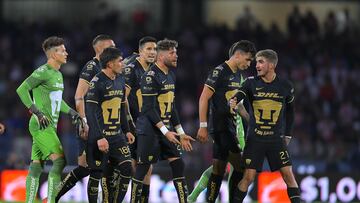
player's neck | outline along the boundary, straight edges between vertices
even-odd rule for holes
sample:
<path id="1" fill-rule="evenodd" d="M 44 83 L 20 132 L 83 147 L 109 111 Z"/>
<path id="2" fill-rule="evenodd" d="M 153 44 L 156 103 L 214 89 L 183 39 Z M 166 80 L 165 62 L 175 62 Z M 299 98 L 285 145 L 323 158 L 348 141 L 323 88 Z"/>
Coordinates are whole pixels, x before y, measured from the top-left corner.
<path id="1" fill-rule="evenodd" d="M 160 70 L 166 74 L 168 74 L 169 69 L 168 68 L 164 63 L 160 62 L 156 62 L 156 64 L 159 68 Z"/>
<path id="2" fill-rule="evenodd" d="M 50 59 L 47 61 L 47 64 L 52 68 L 56 70 L 59 70 L 62 64 L 59 63 L 54 60 Z"/>
<path id="3" fill-rule="evenodd" d="M 111 69 L 107 68 L 106 68 L 102 70 L 106 76 L 112 80 L 115 80 L 116 76 L 116 72 L 115 74 Z"/>
<path id="4" fill-rule="evenodd" d="M 274 72 L 272 73 L 270 73 L 262 77 L 263 81 L 267 83 L 270 83 L 275 80 L 276 76 L 276 73 Z"/>
<path id="5" fill-rule="evenodd" d="M 229 66 L 233 73 L 235 73 L 237 71 L 237 67 L 234 61 L 230 60 L 228 60 L 224 62 Z"/>
<path id="6" fill-rule="evenodd" d="M 142 67 L 145 71 L 148 70 L 149 66 L 149 64 L 145 61 L 146 60 L 140 57 L 138 58 L 137 59 L 141 65 Z"/>

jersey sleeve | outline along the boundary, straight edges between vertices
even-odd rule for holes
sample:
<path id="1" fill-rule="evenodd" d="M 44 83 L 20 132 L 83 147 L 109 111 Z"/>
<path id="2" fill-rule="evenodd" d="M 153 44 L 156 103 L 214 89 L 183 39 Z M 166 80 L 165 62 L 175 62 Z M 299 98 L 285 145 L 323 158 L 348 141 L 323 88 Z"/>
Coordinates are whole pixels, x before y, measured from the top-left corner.
<path id="1" fill-rule="evenodd" d="M 97 112 L 101 112 L 101 110 L 99 104 L 100 103 L 99 94 L 100 90 L 99 89 L 99 85 L 100 84 L 95 81 L 99 78 L 95 77 L 94 77 L 90 83 L 90 86 L 86 96 L 86 115 L 88 122 L 89 127 L 93 129 L 94 134 L 93 132 L 89 138 L 88 138 L 90 142 L 93 142 L 98 140 L 104 137 L 99 123 L 100 123 L 97 116 Z"/>
<path id="2" fill-rule="evenodd" d="M 92 79 L 97 73 L 96 68 L 94 63 L 90 63 L 90 62 L 86 64 L 81 71 L 80 76 L 79 78 L 84 80 L 88 82 L 89 84 Z"/>
<path id="3" fill-rule="evenodd" d="M 208 75 L 207 79 L 205 83 L 205 86 L 209 87 L 214 93 L 216 88 L 216 87 L 218 84 L 220 80 L 221 70 L 222 72 L 222 67 L 217 67 L 211 71 L 210 72 Z"/>
<path id="4" fill-rule="evenodd" d="M 136 80 L 136 76 L 134 68 L 129 65 L 129 66 L 126 67 L 124 71 L 125 85 L 131 89 L 133 86 L 134 88 L 134 84 Z"/>
<path id="5" fill-rule="evenodd" d="M 41 67 L 41 68 L 36 69 L 28 78 L 24 80 L 22 84 L 18 87 L 16 91 L 24 105 L 28 108 L 33 104 L 33 102 L 30 95 L 30 91 L 40 85 L 46 82 L 46 81 L 48 77 L 46 76 L 45 69 Z"/>

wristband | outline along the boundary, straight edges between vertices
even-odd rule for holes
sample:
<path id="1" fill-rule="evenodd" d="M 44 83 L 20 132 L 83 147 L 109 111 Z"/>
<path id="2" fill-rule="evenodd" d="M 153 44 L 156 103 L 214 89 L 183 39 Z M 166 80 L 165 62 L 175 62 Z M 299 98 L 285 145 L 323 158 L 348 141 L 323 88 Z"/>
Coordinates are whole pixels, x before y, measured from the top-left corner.
<path id="1" fill-rule="evenodd" d="M 169 133 L 169 131 L 165 125 L 163 125 L 160 129 L 160 130 L 164 136 L 168 131 Z"/>
<path id="2" fill-rule="evenodd" d="M 285 136 L 285 138 L 291 139 L 293 137 L 289 136 Z"/>
<path id="3" fill-rule="evenodd" d="M 178 126 L 180 127 L 175 127 L 176 131 L 179 136 L 186 134 L 185 133 L 181 125 Z"/>
<path id="4" fill-rule="evenodd" d="M 207 128 L 207 122 L 200 122 L 200 128 Z"/>
<path id="5" fill-rule="evenodd" d="M 81 118 L 83 119 L 83 122 L 87 124 L 87 118 L 85 117 Z"/>

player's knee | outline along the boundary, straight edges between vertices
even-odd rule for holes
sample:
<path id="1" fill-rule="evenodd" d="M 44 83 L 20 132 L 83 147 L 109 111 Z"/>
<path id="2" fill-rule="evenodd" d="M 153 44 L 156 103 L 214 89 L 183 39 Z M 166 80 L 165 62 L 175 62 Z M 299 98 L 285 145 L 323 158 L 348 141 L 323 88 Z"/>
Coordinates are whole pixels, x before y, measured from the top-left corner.
<path id="1" fill-rule="evenodd" d="M 32 162 L 29 167 L 29 175 L 33 177 L 40 177 L 41 173 L 42 173 L 43 167 L 41 163 L 39 162 Z"/>
<path id="2" fill-rule="evenodd" d="M 213 173 L 217 175 L 223 175 L 225 173 L 226 163 L 226 162 L 219 160 L 215 160 L 213 164 Z"/>
<path id="3" fill-rule="evenodd" d="M 53 165 L 51 169 L 51 172 L 58 173 L 56 174 L 61 174 L 66 164 L 66 161 L 64 157 L 60 157 L 54 160 L 53 161 Z"/>
<path id="4" fill-rule="evenodd" d="M 182 159 L 183 158 L 180 158 L 170 162 L 170 164 L 172 171 L 173 178 L 181 177 L 185 176 L 183 175 L 184 171 L 185 165 Z"/>
<path id="5" fill-rule="evenodd" d="M 127 161 L 125 162 L 124 162 L 118 165 L 117 168 L 120 172 L 121 175 L 129 177 L 132 176 L 132 169 L 131 162 Z"/>

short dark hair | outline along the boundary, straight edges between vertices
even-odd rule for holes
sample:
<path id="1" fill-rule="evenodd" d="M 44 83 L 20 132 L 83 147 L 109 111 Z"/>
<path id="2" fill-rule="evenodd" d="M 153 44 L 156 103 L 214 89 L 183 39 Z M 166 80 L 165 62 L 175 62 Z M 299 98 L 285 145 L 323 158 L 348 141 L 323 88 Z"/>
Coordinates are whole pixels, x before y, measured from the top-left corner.
<path id="1" fill-rule="evenodd" d="M 148 42 L 152 42 L 156 43 L 157 41 L 154 37 L 148 36 L 146 36 L 142 38 L 139 40 L 139 47 L 140 49 L 143 45 L 144 47 L 144 44 Z"/>
<path id="2" fill-rule="evenodd" d="M 43 41 L 42 46 L 43 51 L 46 52 L 52 48 L 55 47 L 62 45 L 65 43 L 64 39 L 56 36 L 53 36 L 49 37 Z"/>
<path id="3" fill-rule="evenodd" d="M 157 51 L 166 51 L 171 49 L 172 48 L 177 48 L 178 46 L 178 42 L 174 40 L 171 40 L 166 38 L 157 42 Z"/>
<path id="4" fill-rule="evenodd" d="M 253 56 L 255 56 L 256 51 L 256 47 L 255 47 L 254 43 L 251 42 L 247 40 L 241 40 L 239 41 L 234 43 L 229 50 L 229 58 L 234 55 L 234 53 L 238 50 L 242 51 L 246 53 L 250 53 Z"/>
<path id="5" fill-rule="evenodd" d="M 102 34 L 101 34 L 99 35 L 98 35 L 93 39 L 92 44 L 93 46 L 100 41 L 111 40 L 113 39 L 108 35 Z"/>
<path id="6" fill-rule="evenodd" d="M 121 51 L 117 48 L 113 47 L 111 47 L 104 49 L 104 50 L 100 56 L 100 62 L 102 69 L 105 69 L 107 65 L 107 63 L 113 60 L 118 58 L 118 57 L 122 56 L 122 55 Z"/>
<path id="7" fill-rule="evenodd" d="M 273 50 L 269 49 L 264 49 L 266 50 L 261 50 L 256 53 L 256 57 L 262 57 L 266 58 L 269 62 L 274 64 L 276 66 L 278 62 L 278 57 L 277 53 Z"/>

